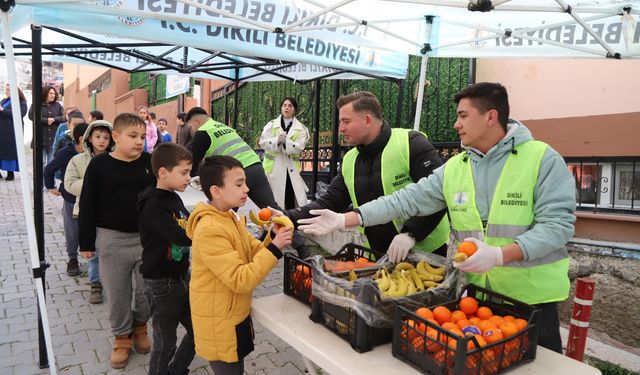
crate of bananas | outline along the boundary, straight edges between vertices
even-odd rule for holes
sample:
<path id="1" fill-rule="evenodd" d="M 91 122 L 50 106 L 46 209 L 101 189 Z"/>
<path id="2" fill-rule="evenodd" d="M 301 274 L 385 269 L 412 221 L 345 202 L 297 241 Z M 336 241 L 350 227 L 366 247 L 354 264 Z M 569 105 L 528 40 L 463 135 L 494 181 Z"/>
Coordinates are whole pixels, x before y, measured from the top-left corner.
<path id="1" fill-rule="evenodd" d="M 349 269 L 325 267 L 325 258 L 317 256 L 312 259 L 313 276 L 312 289 L 312 310 L 310 318 L 314 321 L 322 324 L 349 342 L 356 351 L 361 352 L 369 351 L 374 347 L 391 341 L 395 305 L 399 303 L 410 306 L 417 306 L 443 302 L 454 298 L 459 278 L 458 271 L 452 267 L 452 263 L 441 256 L 420 252 L 414 252 L 403 262 L 396 264 L 389 262 L 386 257 L 378 258 L 374 264 Z"/>

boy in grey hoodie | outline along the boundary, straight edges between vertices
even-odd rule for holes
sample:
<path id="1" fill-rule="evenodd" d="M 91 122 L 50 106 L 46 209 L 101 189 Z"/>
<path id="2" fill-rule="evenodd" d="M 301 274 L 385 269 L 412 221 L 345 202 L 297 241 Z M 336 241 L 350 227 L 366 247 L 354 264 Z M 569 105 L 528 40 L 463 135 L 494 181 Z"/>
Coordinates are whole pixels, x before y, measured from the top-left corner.
<path id="1" fill-rule="evenodd" d="M 64 178 L 64 183 L 68 192 L 77 197 L 73 210 L 73 214 L 74 218 L 78 218 L 80 197 L 85 172 L 89 163 L 94 156 L 107 152 L 111 152 L 115 144 L 111 137 L 112 125 L 110 122 L 103 120 L 96 120 L 90 124 L 81 140 L 85 151 L 73 157 L 69 162 Z M 102 286 L 100 281 L 99 268 L 99 263 L 97 254 L 93 252 L 93 256 L 88 259 L 88 275 L 91 289 L 89 299 L 89 303 L 96 304 L 102 303 Z M 87 253 L 80 253 L 82 257 Z"/>

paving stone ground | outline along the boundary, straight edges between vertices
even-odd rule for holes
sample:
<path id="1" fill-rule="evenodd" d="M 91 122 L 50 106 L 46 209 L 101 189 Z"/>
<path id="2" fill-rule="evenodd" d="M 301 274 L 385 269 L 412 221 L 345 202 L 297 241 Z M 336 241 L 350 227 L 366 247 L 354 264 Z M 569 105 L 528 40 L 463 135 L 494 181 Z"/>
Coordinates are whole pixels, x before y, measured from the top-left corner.
<path id="1" fill-rule="evenodd" d="M 65 272 L 67 260 L 61 210 L 63 198 L 44 193 L 45 259 L 51 266 L 46 273 L 46 288 L 47 308 L 58 374 L 90 375 L 123 373 L 130 374 L 147 374 L 149 355 L 132 354 L 126 369 L 116 370 L 110 368 L 111 337 L 105 304 L 92 305 L 87 302 L 89 289 L 85 263 L 80 263 L 83 274 L 79 277 L 68 277 Z M 29 247 L 19 178 L 28 177 L 31 181 L 31 174 L 17 173 L 14 181 L 0 180 L 0 276 L 0 375 L 22 375 L 49 374 L 49 369 L 39 369 L 37 300 L 29 252 Z M 303 375 L 305 367 L 300 355 L 288 345 L 263 327 L 256 324 L 256 350 L 245 359 L 246 374 L 267 375 Z M 255 298 L 280 293 L 282 289 L 283 272 L 282 261 L 254 292 Z M 212 374 L 205 361 L 197 356 L 190 367 L 192 375 Z M 31 160 L 30 151 L 27 158 Z"/>

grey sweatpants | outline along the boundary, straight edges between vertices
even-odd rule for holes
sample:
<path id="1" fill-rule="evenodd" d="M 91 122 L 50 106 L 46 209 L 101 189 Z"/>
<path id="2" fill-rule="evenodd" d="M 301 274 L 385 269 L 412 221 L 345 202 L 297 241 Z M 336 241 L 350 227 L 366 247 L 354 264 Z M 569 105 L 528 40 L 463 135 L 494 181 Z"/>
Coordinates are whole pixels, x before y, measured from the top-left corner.
<path id="1" fill-rule="evenodd" d="M 117 336 L 131 334 L 133 323 L 146 323 L 149 319 L 150 313 L 147 301 L 144 296 L 143 279 L 139 269 L 141 262 L 142 248 L 140 241 L 139 233 L 129 233 L 103 228 L 97 228 L 96 235 L 96 248 L 99 259 L 99 267 L 102 286 L 108 310 L 112 333 Z"/>

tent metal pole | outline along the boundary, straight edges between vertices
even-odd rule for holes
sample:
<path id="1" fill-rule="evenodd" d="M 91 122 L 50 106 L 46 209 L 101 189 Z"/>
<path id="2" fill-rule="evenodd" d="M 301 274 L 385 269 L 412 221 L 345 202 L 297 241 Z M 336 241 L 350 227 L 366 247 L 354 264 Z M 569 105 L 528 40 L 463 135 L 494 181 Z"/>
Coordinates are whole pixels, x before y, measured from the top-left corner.
<path id="1" fill-rule="evenodd" d="M 316 80 L 313 88 L 314 92 L 313 93 L 315 100 L 314 99 L 313 124 L 314 129 L 313 136 L 313 153 L 312 162 L 313 182 L 311 187 L 311 191 L 312 199 L 315 200 L 316 190 L 317 192 L 318 172 L 319 146 L 320 139 L 319 135 L 320 131 L 320 126 L 319 122 L 320 116 L 320 96 L 321 92 L 320 87 L 320 80 Z"/>
<path id="2" fill-rule="evenodd" d="M 573 9 L 562 0 L 555 0 L 576 22 L 582 26 L 584 30 L 588 33 L 607 51 L 608 55 L 612 57 L 617 55 L 606 42 L 596 33 L 594 31 L 590 26 L 585 23 L 583 19 L 576 14 L 570 9 Z"/>
<path id="3" fill-rule="evenodd" d="M 468 77 L 469 81 L 469 84 L 475 84 L 476 82 L 476 60 L 475 58 L 471 58 L 469 62 L 469 73 Z"/>
<path id="4" fill-rule="evenodd" d="M 337 175 L 338 171 L 338 162 L 341 158 L 341 151 L 339 135 L 339 110 L 335 104 L 340 95 L 340 80 L 333 80 L 334 85 L 333 96 L 334 100 L 332 104 L 332 110 L 333 115 L 332 122 L 333 125 L 332 130 L 332 154 L 330 164 L 330 174 L 331 180 Z"/>
<path id="5" fill-rule="evenodd" d="M 55 375 L 57 371 L 53 352 L 44 292 L 45 283 L 44 276 L 49 265 L 44 260 L 44 245 L 43 236 L 37 239 L 36 220 L 37 212 L 31 208 L 30 189 L 27 178 L 26 157 L 16 70 L 8 13 L 10 8 L 8 3 L 2 3 L 0 13 L 5 49 L 7 54 L 8 76 L 10 88 L 12 115 L 15 137 L 18 164 L 23 175 L 20 179 L 22 197 L 33 275 L 35 280 L 38 311 L 39 365 L 41 369 L 49 367 L 49 363 L 54 364 L 50 368 L 50 372 Z M 33 61 L 34 86 L 33 95 L 39 97 L 33 102 L 34 110 L 34 129 L 38 128 L 34 135 L 40 134 L 40 136 L 34 139 L 34 148 L 42 153 L 42 134 L 39 128 L 41 113 L 41 57 L 34 48 Z M 41 28 L 32 25 L 32 38 L 37 46 L 41 46 Z M 38 180 L 42 183 L 42 160 L 34 158 L 34 163 L 39 164 L 39 172 L 34 171 L 34 182 Z M 42 184 L 38 191 L 34 185 L 34 201 L 42 203 Z M 42 209 L 41 205 L 39 214 L 41 235 L 43 234 Z"/>
<path id="6" fill-rule="evenodd" d="M 233 128 L 237 130 L 238 122 L 238 99 L 239 81 L 237 78 L 239 74 L 239 70 L 237 67 L 235 70 L 235 74 L 236 78 L 234 81 L 234 101 L 233 116 L 234 114 L 233 121 Z"/>
<path id="7" fill-rule="evenodd" d="M 396 117 L 395 126 L 397 128 L 401 128 L 402 126 L 401 122 L 404 97 L 405 80 L 403 79 L 398 82 L 398 92 Z"/>
<path id="8" fill-rule="evenodd" d="M 431 35 L 431 29 L 433 24 L 433 20 L 434 16 L 427 15 L 425 18 L 426 22 L 425 35 L 425 44 L 422 50 L 422 54 L 419 81 L 418 88 L 418 92 L 416 104 L 416 109 L 413 130 L 419 131 L 420 127 L 421 114 L 422 110 L 422 105 L 424 93 L 424 86 L 426 77 L 426 73 L 428 61 L 428 53 L 430 50 L 430 46 L 428 43 L 430 39 Z"/>

